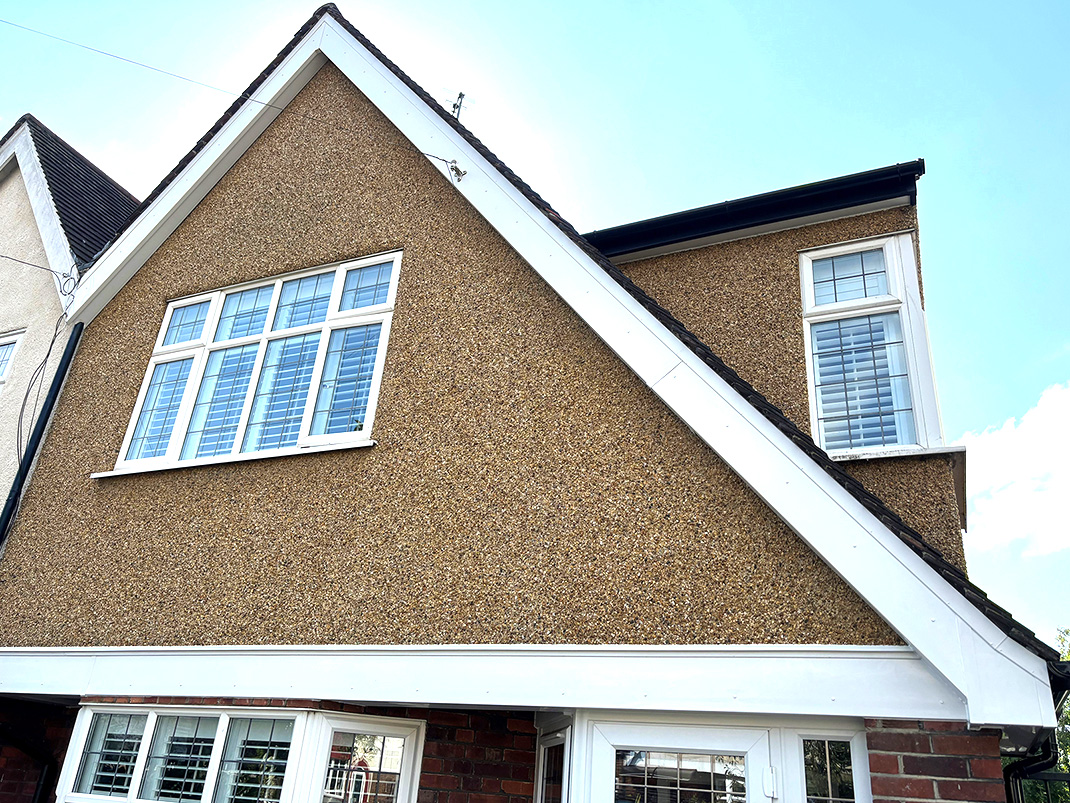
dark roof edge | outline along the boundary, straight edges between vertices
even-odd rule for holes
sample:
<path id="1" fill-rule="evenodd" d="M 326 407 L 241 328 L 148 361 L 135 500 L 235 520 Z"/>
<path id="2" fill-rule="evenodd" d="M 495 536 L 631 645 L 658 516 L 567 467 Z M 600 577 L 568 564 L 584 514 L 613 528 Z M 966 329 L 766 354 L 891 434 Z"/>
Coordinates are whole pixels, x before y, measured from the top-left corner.
<path id="1" fill-rule="evenodd" d="M 905 197 L 912 206 L 916 203 L 916 181 L 925 171 L 924 159 L 913 161 L 807 184 L 648 219 L 588 233 L 585 238 L 610 258 L 645 250 L 666 247 L 716 235 L 869 205 Z"/>
<path id="2" fill-rule="evenodd" d="M 0 139 L 0 148 L 4 145 L 23 124 L 28 124 L 32 135 L 34 127 L 42 129 L 57 140 L 66 148 L 74 154 L 117 190 L 134 203 L 139 203 L 137 197 L 133 194 L 81 153 L 62 137 L 42 122 L 31 113 L 27 113 L 22 115 Z"/>

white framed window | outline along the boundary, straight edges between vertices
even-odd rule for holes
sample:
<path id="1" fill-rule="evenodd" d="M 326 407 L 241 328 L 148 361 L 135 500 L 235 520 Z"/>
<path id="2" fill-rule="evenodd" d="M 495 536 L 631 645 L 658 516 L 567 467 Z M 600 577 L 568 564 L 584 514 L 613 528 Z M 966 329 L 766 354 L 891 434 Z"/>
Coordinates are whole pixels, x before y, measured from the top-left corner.
<path id="1" fill-rule="evenodd" d="M 756 803 L 776 796 L 774 775 L 770 761 L 769 730 L 757 728 L 617 722 L 596 722 L 591 730 L 588 803 L 679 803 Z"/>
<path id="2" fill-rule="evenodd" d="M 17 331 L 0 334 L 0 384 L 4 383 L 8 376 L 18 344 L 20 338 L 24 330 Z"/>
<path id="3" fill-rule="evenodd" d="M 799 252 L 805 346 L 812 428 L 814 440 L 833 456 L 853 456 L 935 448 L 943 443 L 912 234 L 902 233 Z"/>
<path id="4" fill-rule="evenodd" d="M 147 470 L 289 454 L 307 450 L 369 445 L 400 270 L 400 251 L 319 267 L 265 281 L 235 286 L 171 302 L 167 307 L 115 470 Z"/>
<path id="5" fill-rule="evenodd" d="M 794 756 L 793 767 L 802 769 L 801 773 L 790 773 L 785 777 L 786 791 L 789 797 L 814 803 L 873 803 L 868 768 L 869 761 L 865 733 L 861 731 L 823 730 L 796 730 L 788 732 L 788 754 Z"/>
<path id="6" fill-rule="evenodd" d="M 564 726 L 539 735 L 537 749 L 535 803 L 564 803 L 569 800 L 569 778 L 571 735 L 571 725 Z"/>
<path id="7" fill-rule="evenodd" d="M 57 787 L 58 803 L 100 803 L 114 800 L 209 803 L 412 803 L 415 799 L 425 727 L 423 721 L 334 714 L 290 709 L 93 706 L 81 709 Z"/>

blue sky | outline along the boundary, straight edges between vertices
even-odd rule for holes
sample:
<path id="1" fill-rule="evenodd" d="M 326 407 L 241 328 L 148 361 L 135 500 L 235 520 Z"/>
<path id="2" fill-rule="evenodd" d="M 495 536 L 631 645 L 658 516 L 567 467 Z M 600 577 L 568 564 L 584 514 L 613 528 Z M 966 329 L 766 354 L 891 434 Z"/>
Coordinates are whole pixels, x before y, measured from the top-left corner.
<path id="1" fill-rule="evenodd" d="M 342 2 L 342 13 L 443 103 L 465 91 L 464 122 L 582 231 L 923 157 L 929 170 L 918 185 L 926 306 L 947 439 L 989 432 L 969 439 L 973 507 L 967 544 L 973 580 L 1051 642 L 1057 626 L 1070 626 L 1070 600 L 1062 588 L 1070 570 L 1070 529 L 1056 503 L 1070 495 L 1070 473 L 1059 430 L 1070 413 L 1070 392 L 1042 392 L 1070 382 L 1070 273 L 1061 247 L 1069 211 L 1065 188 L 1070 181 L 1070 74 L 1063 59 L 1070 4 L 1034 2 L 1008 8 L 996 3 L 695 2 L 549 1 L 522 4 L 487 0 Z M 232 100 L 228 96 L 0 25 L 0 129 L 29 110 L 141 197 L 147 193 Z M 316 7 L 287 0 L 185 2 L 180 5 L 122 1 L 16 3 L 0 0 L 0 17 L 228 89 L 241 91 Z"/>

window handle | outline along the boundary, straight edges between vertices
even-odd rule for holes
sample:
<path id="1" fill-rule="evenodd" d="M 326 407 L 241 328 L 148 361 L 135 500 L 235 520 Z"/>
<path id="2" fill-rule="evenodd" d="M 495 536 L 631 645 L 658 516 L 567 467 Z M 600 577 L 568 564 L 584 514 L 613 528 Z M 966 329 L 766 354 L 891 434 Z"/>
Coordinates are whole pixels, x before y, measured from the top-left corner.
<path id="1" fill-rule="evenodd" d="M 764 768 L 762 779 L 763 792 L 766 797 L 772 799 L 776 799 L 776 781 L 775 768 L 771 766 Z"/>

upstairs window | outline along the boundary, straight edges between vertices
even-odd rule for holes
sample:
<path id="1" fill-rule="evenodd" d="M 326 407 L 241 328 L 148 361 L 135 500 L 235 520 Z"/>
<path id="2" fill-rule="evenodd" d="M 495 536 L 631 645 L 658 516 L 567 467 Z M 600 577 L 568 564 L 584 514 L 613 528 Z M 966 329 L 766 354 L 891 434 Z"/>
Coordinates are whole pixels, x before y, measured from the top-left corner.
<path id="1" fill-rule="evenodd" d="M 173 302 L 168 306 L 116 469 L 146 470 L 252 457 L 288 454 L 311 448 L 338 448 L 369 443 L 398 279 L 400 252 L 320 268 L 269 281 L 229 288 Z"/>
<path id="2" fill-rule="evenodd" d="M 0 384 L 2 384 L 7 378 L 19 338 L 22 332 L 15 332 L 2 335 L 0 335 Z"/>
<path id="3" fill-rule="evenodd" d="M 800 253 L 810 408 L 815 440 L 833 456 L 939 446 L 942 442 L 912 239 L 909 233 Z"/>

